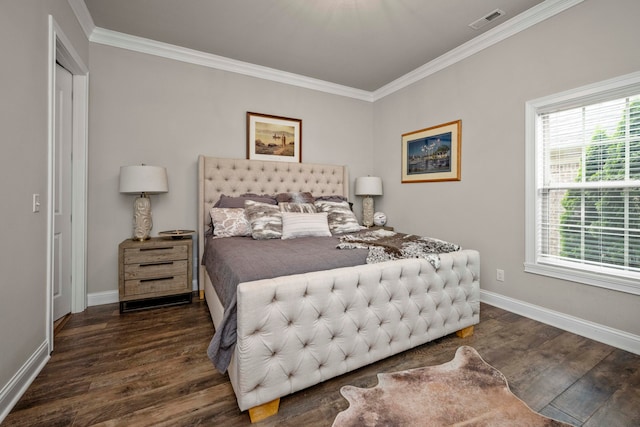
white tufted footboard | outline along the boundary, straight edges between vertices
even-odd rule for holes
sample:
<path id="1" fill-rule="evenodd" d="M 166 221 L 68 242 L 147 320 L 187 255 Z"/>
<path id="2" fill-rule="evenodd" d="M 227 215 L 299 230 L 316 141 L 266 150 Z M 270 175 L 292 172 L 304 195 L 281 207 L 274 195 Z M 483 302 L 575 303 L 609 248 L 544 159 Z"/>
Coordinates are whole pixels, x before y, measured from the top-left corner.
<path id="1" fill-rule="evenodd" d="M 437 271 L 424 259 L 407 259 L 243 283 L 238 286 L 237 311 L 237 345 L 229 373 L 241 411 L 249 409 L 392 355 L 479 323 L 479 253 L 473 249 L 441 255 L 441 266 Z"/>

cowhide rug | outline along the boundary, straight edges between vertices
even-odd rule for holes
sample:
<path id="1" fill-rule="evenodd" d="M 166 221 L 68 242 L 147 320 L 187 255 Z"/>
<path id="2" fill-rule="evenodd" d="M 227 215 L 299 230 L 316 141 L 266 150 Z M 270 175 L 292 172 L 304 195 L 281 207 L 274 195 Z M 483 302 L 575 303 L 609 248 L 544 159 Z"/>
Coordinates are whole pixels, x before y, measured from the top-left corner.
<path id="1" fill-rule="evenodd" d="M 493 427 L 554 426 L 565 426 L 569 425 L 545 417 L 534 412 L 523 402 L 510 392 L 506 379 L 498 370 L 487 364 L 473 348 L 463 345 L 457 351 L 452 361 L 436 366 L 412 369 L 399 372 L 378 374 L 378 385 L 372 388 L 366 389 L 349 386 L 342 387 L 340 392 L 349 401 L 350 407 L 339 413 L 333 424 L 334 427 L 359 426 L 489 426 Z"/>

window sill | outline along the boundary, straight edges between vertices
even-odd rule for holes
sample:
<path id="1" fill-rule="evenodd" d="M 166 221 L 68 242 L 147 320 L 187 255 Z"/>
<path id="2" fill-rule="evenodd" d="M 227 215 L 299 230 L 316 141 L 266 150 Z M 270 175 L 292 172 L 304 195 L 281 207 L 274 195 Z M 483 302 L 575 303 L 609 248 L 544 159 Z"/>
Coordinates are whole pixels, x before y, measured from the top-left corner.
<path id="1" fill-rule="evenodd" d="M 591 272 L 555 265 L 537 263 L 525 262 L 524 267 L 525 272 L 542 275 L 555 278 L 584 284 L 627 293 L 634 295 L 640 295 L 640 285 L 638 280 L 605 274 Z"/>

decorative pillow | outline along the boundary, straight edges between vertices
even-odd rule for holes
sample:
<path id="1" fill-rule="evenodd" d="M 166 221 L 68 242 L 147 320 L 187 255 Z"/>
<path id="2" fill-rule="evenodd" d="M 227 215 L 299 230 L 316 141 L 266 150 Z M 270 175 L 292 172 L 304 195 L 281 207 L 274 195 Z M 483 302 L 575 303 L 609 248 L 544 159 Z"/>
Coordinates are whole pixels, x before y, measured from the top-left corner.
<path id="1" fill-rule="evenodd" d="M 312 194 L 308 192 L 290 192 L 288 193 L 280 193 L 276 195 L 276 199 L 278 203 L 286 202 L 293 203 L 314 203 L 314 198 Z"/>
<path id="2" fill-rule="evenodd" d="M 287 212 L 310 213 L 317 213 L 314 203 L 300 203 L 282 202 L 278 204 L 281 212 Z"/>
<path id="3" fill-rule="evenodd" d="M 244 208 L 214 208 L 209 211 L 213 222 L 213 235 L 219 237 L 246 236 L 251 236 L 251 230 L 250 225 L 246 217 Z"/>
<path id="4" fill-rule="evenodd" d="M 250 200 L 245 200 L 245 212 L 251 228 L 251 234 L 254 239 L 260 240 L 281 238 L 282 234 L 282 215 L 278 206 L 266 203 L 263 203 Z"/>
<path id="5" fill-rule="evenodd" d="M 308 213 L 286 212 L 282 212 L 282 239 L 291 239 L 300 237 L 315 236 L 331 236 L 328 224 L 328 215 L 326 212 L 318 213 Z"/>
<path id="6" fill-rule="evenodd" d="M 332 234 L 340 234 L 358 231 L 362 229 L 355 215 L 351 210 L 348 202 L 316 201 L 314 204 L 318 212 L 327 212 L 329 227 Z"/>
<path id="7" fill-rule="evenodd" d="M 340 195 L 335 194 L 337 195 L 328 195 L 315 197 L 315 201 L 323 201 L 338 202 L 347 201 L 349 200 L 345 197 Z"/>
<path id="8" fill-rule="evenodd" d="M 275 197 L 268 195 L 259 195 L 250 193 L 246 193 L 239 196 L 227 196 L 223 194 L 220 197 L 213 207 L 218 208 L 244 208 L 244 202 L 247 200 L 252 200 L 257 202 L 266 203 L 274 205 L 277 204 Z"/>

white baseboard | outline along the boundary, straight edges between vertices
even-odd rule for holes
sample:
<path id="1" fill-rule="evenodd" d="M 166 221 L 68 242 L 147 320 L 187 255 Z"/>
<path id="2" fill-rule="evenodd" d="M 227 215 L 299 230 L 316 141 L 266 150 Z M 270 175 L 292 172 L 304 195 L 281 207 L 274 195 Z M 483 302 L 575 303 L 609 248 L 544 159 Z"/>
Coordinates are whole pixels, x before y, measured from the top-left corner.
<path id="1" fill-rule="evenodd" d="M 38 348 L 4 387 L 0 391 L 0 424 L 1 424 L 46 364 L 50 358 L 48 351 L 49 345 L 45 340 Z"/>
<path id="2" fill-rule="evenodd" d="M 584 337 L 616 347 L 632 353 L 640 355 L 640 336 L 632 334 L 616 329 L 575 317 L 498 294 L 487 291 L 480 290 L 480 301 L 509 311 Z"/>
<path id="3" fill-rule="evenodd" d="M 119 302 L 119 294 L 117 290 L 107 291 L 102 292 L 90 293 L 87 296 L 87 300 L 88 306 L 92 306 L 101 305 Z"/>

